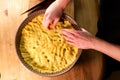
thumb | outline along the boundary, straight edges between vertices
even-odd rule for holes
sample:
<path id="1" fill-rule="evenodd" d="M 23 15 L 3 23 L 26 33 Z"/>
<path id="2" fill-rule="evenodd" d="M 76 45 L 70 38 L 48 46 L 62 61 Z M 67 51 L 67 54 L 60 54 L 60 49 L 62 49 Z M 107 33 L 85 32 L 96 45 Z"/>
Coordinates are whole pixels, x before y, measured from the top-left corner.
<path id="1" fill-rule="evenodd" d="M 56 25 L 59 20 L 59 18 L 56 18 L 53 23 L 53 26 L 56 27 Z"/>
<path id="2" fill-rule="evenodd" d="M 49 27 L 49 25 L 51 21 L 50 19 L 46 20 L 46 19 L 42 21 L 44 22 L 42 22 L 44 26 L 48 29 Z"/>
<path id="3" fill-rule="evenodd" d="M 81 28 L 81 31 L 85 32 L 91 35 L 93 35 L 85 29 L 83 28 Z"/>
<path id="4" fill-rule="evenodd" d="M 83 28 L 81 28 L 81 31 L 88 32 L 88 31 Z"/>

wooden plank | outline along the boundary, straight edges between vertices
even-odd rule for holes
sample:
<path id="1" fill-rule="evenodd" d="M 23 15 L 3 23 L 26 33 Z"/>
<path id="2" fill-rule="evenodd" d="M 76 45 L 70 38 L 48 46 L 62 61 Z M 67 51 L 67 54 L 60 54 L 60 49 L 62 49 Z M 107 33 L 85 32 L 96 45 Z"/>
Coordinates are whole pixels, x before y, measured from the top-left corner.
<path id="1" fill-rule="evenodd" d="M 83 27 L 93 34 L 95 35 L 97 31 L 97 27 L 98 15 L 98 0 L 91 0 L 93 1 L 89 0 L 75 0 L 75 18 L 79 26 Z"/>
<path id="2" fill-rule="evenodd" d="M 1 76 L 0 80 L 99 80 L 100 78 L 102 67 L 102 55 L 95 51 L 86 51 L 82 54 L 80 58 L 76 64 L 71 70 L 64 74 L 56 77 L 44 77 L 36 74 L 28 70 L 20 61 L 17 56 L 15 48 L 15 38 L 16 32 L 18 28 L 21 23 L 27 16 L 27 14 L 21 15 L 21 14 L 35 4 L 36 4 L 41 0 L 0 0 L 0 72 Z M 87 12 L 86 10 L 88 10 L 88 12 L 89 13 L 83 14 L 82 12 L 80 20 L 81 22 L 81 24 L 90 23 L 87 25 L 91 25 L 91 18 L 94 16 L 96 17 L 96 15 L 93 15 L 92 15 L 88 7 L 83 9 L 83 12 Z M 75 8 L 74 7 L 74 0 L 70 3 L 70 4 L 65 11 L 74 18 L 74 14 L 75 16 L 75 18 L 79 16 L 79 13 L 73 13 L 79 10 Z M 80 6 L 82 6 L 84 5 L 84 7 L 88 5 L 88 1 L 89 0 L 85 0 L 81 2 L 85 3 Z M 90 9 L 94 7 L 93 5 L 89 4 Z M 80 4 L 75 2 L 75 4 L 79 5 Z M 89 1 L 90 3 L 94 3 L 93 1 L 91 2 Z M 92 9 L 93 12 L 96 9 Z M 89 17 L 91 14 L 92 16 L 92 17 Z M 89 20 L 87 20 L 88 16 Z M 79 2 L 79 0 L 76 1 Z M 78 21 L 79 19 L 79 18 L 77 19 Z M 87 3 L 84 2 L 86 1 Z M 87 17 L 85 17 L 86 15 Z M 90 7 L 91 6 L 93 7 Z"/>
<path id="3" fill-rule="evenodd" d="M 28 0 L 25 0 L 23 3 L 23 0 L 0 0 L 0 70 L 1 76 L 0 80 L 23 80 L 18 76 L 21 76 L 22 77 L 20 73 L 21 73 L 21 68 L 20 70 L 21 64 L 22 63 L 20 63 L 16 54 L 15 47 L 15 38 L 16 32 L 21 22 L 25 19 L 27 15 L 25 15 L 21 16 L 21 12 L 28 8 Z"/>
<path id="4" fill-rule="evenodd" d="M 66 7 L 65 12 L 66 13 L 72 17 L 73 19 L 75 15 L 74 14 L 74 0 L 72 0 L 68 6 Z"/>

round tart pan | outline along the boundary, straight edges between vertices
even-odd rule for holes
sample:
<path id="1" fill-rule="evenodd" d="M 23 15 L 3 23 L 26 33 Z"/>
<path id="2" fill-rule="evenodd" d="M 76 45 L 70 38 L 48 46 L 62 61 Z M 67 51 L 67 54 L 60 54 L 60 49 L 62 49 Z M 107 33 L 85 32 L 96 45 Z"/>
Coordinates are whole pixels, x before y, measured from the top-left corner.
<path id="1" fill-rule="evenodd" d="M 41 14 L 45 13 L 45 10 L 41 10 L 37 11 L 29 15 L 22 23 L 19 27 L 16 34 L 15 41 L 15 45 L 17 54 L 20 60 L 26 68 L 33 72 L 38 74 L 42 76 L 57 76 L 62 74 L 70 70 L 75 64 L 79 58 L 81 54 L 81 50 L 82 51 L 80 48 L 78 51 L 78 53 L 75 61 L 69 66 L 65 69 L 62 70 L 62 71 L 54 73 L 42 73 L 38 71 L 33 69 L 24 59 L 21 54 L 20 47 L 19 49 L 20 44 L 21 34 L 22 30 L 28 23 L 32 21 L 32 19 L 36 17 Z M 65 19 L 69 21 L 75 28 L 76 29 L 78 30 L 79 28 L 77 24 L 73 18 L 68 15 L 64 13 L 61 18 L 61 19 Z"/>

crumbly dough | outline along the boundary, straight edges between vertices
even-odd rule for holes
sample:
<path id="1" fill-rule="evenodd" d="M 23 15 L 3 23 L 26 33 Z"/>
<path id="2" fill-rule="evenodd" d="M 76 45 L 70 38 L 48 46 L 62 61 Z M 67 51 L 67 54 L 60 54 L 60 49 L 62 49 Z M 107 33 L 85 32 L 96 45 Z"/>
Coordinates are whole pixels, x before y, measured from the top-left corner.
<path id="1" fill-rule="evenodd" d="M 42 14 L 36 17 L 23 28 L 22 33 L 21 39 L 20 42 L 20 50 L 22 55 L 24 59 L 33 69 L 38 71 L 42 73 L 53 73 L 58 72 L 66 68 L 72 64 L 76 58 L 76 57 L 78 53 L 78 48 L 75 47 L 66 43 L 66 41 L 61 35 L 60 30 L 64 28 L 70 29 L 74 29 L 74 28 L 70 23 L 70 22 L 65 20 L 63 21 L 59 21 L 55 29 L 51 26 L 53 25 L 51 23 L 50 28 L 52 29 L 48 30 L 43 26 L 42 22 L 44 14 Z"/>

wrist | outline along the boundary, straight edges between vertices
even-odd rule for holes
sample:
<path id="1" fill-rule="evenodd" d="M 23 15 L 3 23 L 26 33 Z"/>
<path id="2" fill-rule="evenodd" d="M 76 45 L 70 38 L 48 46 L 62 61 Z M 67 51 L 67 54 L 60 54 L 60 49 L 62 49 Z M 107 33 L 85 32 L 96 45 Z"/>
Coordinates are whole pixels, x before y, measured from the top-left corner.
<path id="1" fill-rule="evenodd" d="M 95 49 L 96 50 L 98 42 L 99 44 L 99 39 L 95 37 L 94 37 L 92 38 L 91 39 L 91 44 L 90 48 L 93 49 Z"/>
<path id="2" fill-rule="evenodd" d="M 72 0 L 56 0 L 57 5 L 58 5 L 64 10 L 70 2 Z"/>
<path id="3" fill-rule="evenodd" d="M 93 44 L 92 49 L 96 50 L 101 51 L 101 50 L 104 46 L 105 48 L 106 42 L 99 38 L 95 37 L 93 40 Z"/>

